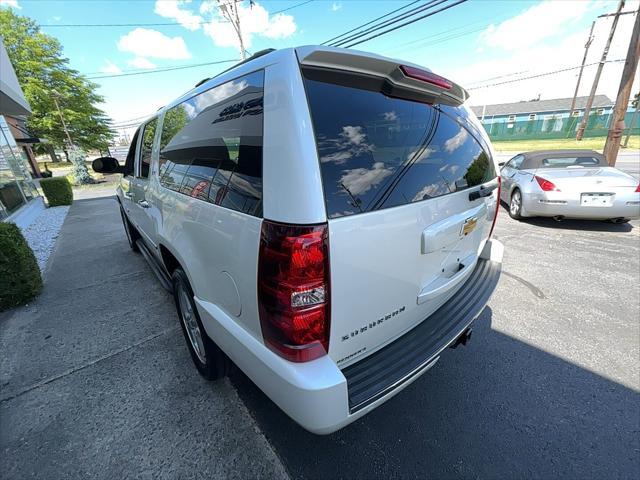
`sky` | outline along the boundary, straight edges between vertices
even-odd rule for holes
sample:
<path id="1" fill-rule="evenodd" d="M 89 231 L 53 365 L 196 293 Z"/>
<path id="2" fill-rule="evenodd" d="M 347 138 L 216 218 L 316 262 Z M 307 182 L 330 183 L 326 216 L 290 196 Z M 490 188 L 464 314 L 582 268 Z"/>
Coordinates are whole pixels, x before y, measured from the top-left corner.
<path id="1" fill-rule="evenodd" d="M 134 124 L 190 89 L 199 81 L 231 66 L 233 62 L 153 73 L 154 69 L 240 59 L 237 41 L 231 25 L 221 18 L 215 1 L 138 0 L 134 1 L 70 0 L 0 0 L 0 8 L 10 8 L 37 21 L 43 32 L 58 38 L 72 66 L 97 84 L 106 101 L 101 107 L 113 120 L 116 126 Z M 599 14 L 615 12 L 618 0 L 470 0 L 448 10 L 357 46 L 358 49 L 423 65 L 465 87 L 471 95 L 469 105 L 484 105 L 525 100 L 572 97 L 577 79 L 578 69 L 521 81 L 514 80 L 580 65 L 591 24 Z M 319 44 L 406 4 L 410 1 L 256 0 L 251 8 L 246 0 L 239 4 L 245 47 L 251 53 L 264 49 Z M 626 15 L 621 17 L 607 59 L 616 60 L 625 59 L 635 15 Z M 605 64 L 598 92 L 614 100 L 618 89 L 623 62 Z M 587 64 L 599 62 L 612 21 L 610 17 L 597 19 Z M 586 67 L 579 95 L 588 95 L 596 70 L 595 65 Z M 624 11 L 638 10 L 638 0 L 628 0 Z M 61 26 L 72 24 L 124 24 L 130 26 Z M 179 23 L 175 25 L 139 25 L 169 22 Z M 131 127 L 122 127 L 118 133 L 131 132 Z M 122 74 L 145 72 L 139 75 Z"/>

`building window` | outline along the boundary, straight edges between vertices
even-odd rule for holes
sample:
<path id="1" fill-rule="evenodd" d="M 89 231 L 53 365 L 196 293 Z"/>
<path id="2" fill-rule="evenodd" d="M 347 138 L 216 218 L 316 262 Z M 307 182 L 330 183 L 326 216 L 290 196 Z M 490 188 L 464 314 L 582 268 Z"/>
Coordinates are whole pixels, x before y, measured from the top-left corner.
<path id="1" fill-rule="evenodd" d="M 509 115 L 507 121 L 510 122 L 514 122 L 516 118 L 516 116 L 514 115 Z"/>
<path id="2" fill-rule="evenodd" d="M 530 114 L 528 118 L 531 121 L 536 120 L 537 117 L 536 114 Z"/>
<path id="3" fill-rule="evenodd" d="M 19 208 L 38 195 L 37 191 L 31 177 L 28 166 L 26 155 L 22 149 L 18 147 L 12 135 L 8 125 L 3 116 L 0 115 L 0 220 L 10 215 Z"/>

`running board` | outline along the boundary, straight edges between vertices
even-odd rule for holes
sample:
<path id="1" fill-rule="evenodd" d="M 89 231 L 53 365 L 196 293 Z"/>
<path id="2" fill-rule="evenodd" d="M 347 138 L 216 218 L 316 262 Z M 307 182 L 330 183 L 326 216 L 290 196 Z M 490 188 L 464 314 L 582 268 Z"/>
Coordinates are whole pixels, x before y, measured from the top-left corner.
<path id="1" fill-rule="evenodd" d="M 137 246 L 153 272 L 162 286 L 164 288 L 171 293 L 173 292 L 173 288 L 171 279 L 165 271 L 162 265 L 161 266 L 155 257 L 150 251 L 147 246 L 140 237 L 136 242 Z"/>

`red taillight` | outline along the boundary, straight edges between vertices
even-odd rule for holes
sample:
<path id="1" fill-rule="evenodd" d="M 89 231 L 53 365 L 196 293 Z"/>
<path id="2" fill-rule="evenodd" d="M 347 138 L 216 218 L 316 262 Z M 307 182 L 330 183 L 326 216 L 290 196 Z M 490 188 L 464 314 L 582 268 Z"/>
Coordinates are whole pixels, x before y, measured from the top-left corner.
<path id="1" fill-rule="evenodd" d="M 543 191 L 561 191 L 555 185 L 555 184 L 550 181 L 538 176 L 535 176 L 535 178 L 540 187 Z"/>
<path id="2" fill-rule="evenodd" d="M 490 239 L 494 230 L 498 214 L 500 208 L 501 188 L 501 177 L 499 176 L 497 177 L 498 185 L 497 192 L 496 209 L 494 214 L 494 218 L 492 224 L 489 234 Z"/>
<path id="3" fill-rule="evenodd" d="M 635 191 L 636 193 L 640 193 L 640 184 L 639 184 Z"/>
<path id="4" fill-rule="evenodd" d="M 262 226 L 259 254 L 258 279 L 258 293 L 259 313 L 262 332 L 266 343 L 271 349 L 286 359 L 295 362 L 306 362 L 317 358 L 328 353 L 330 319 L 328 229 L 327 224 L 312 226 L 302 226 L 282 224 L 264 220 Z"/>
<path id="5" fill-rule="evenodd" d="M 399 67 L 404 74 L 404 75 L 410 78 L 432 84 L 439 87 L 447 90 L 451 89 L 453 85 L 450 81 L 445 78 L 430 72 L 413 67 L 403 65 Z"/>

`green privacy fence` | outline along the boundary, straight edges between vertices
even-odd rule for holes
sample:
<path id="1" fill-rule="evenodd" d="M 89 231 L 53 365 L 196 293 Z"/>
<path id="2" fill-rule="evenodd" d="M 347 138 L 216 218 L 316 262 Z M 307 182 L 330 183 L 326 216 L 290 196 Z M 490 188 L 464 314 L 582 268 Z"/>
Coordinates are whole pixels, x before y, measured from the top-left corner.
<path id="1" fill-rule="evenodd" d="M 486 118 L 482 122 L 485 129 L 493 141 L 515 140 L 560 139 L 575 137 L 578 126 L 582 120 L 583 116 L 570 117 L 559 114 L 545 114 L 539 116 L 534 120 L 522 120 L 509 122 L 507 118 Z M 611 114 L 598 114 L 594 112 L 589 117 L 588 124 L 584 133 L 584 137 L 597 137 L 606 136 L 610 125 Z M 638 124 L 640 115 L 637 115 L 631 132 L 634 136 L 640 134 L 640 128 Z M 625 116 L 626 134 L 634 112 L 628 112 Z"/>

